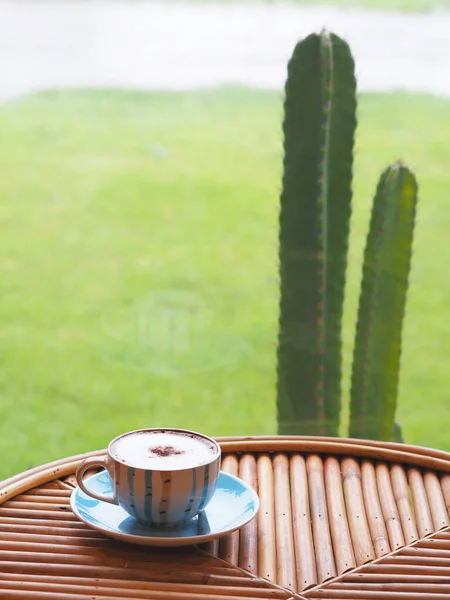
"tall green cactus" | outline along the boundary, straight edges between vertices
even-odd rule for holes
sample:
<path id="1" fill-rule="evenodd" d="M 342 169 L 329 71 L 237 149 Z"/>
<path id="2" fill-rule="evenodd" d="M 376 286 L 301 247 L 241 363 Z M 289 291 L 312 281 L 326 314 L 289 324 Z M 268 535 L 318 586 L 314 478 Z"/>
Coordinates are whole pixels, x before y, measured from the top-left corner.
<path id="1" fill-rule="evenodd" d="M 350 217 L 353 142 L 356 123 L 356 86 L 353 60 L 348 45 L 335 35 L 324 32 L 309 36 L 298 44 L 289 63 L 286 87 L 284 130 L 284 169 L 280 216 L 280 306 L 278 352 L 277 404 L 279 432 L 283 434 L 338 435 L 341 403 L 341 332 Z M 418 186 L 413 175 L 402 163 L 390 167 L 382 174 L 375 198 L 365 255 L 352 375 L 350 436 L 401 441 L 401 430 L 395 421 L 400 362 L 401 334 L 408 282 Z"/>
<path id="2" fill-rule="evenodd" d="M 298 44 L 289 63 L 286 87 L 284 130 L 284 171 L 280 218 L 280 247 L 279 251 L 281 292 L 278 349 L 277 405 L 280 434 L 299 433 L 317 435 L 338 435 L 341 398 L 341 331 L 350 216 L 353 143 L 356 124 L 356 85 L 353 59 L 348 45 L 335 35 L 323 32 L 311 35 Z"/>
<path id="3" fill-rule="evenodd" d="M 395 430 L 395 415 L 399 376 L 402 329 L 411 259 L 411 252 L 417 200 L 417 184 L 414 176 L 406 166 L 399 163 L 386 169 L 380 179 L 374 201 L 370 226 L 364 258 L 363 274 L 354 352 L 351 394 L 350 436 L 391 441 Z"/>

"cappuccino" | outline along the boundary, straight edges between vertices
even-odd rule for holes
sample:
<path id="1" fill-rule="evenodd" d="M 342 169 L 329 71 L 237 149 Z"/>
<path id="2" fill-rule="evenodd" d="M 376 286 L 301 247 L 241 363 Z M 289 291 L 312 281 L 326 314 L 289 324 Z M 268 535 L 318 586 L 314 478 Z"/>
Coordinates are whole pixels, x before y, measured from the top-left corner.
<path id="1" fill-rule="evenodd" d="M 200 514 L 207 506 L 215 492 L 220 471 L 221 461 L 221 448 L 215 440 L 199 433 L 187 430 L 159 428 L 161 429 L 144 429 L 130 432 L 117 437 L 109 444 L 106 456 L 96 456 L 85 459 L 78 468 L 76 476 L 78 484 L 83 493 L 99 501 L 117 505 L 130 517 L 146 525 L 160 527 L 173 527 L 186 522 Z M 85 486 L 84 475 L 94 467 L 101 467 L 108 472 L 112 485 L 111 493 L 99 492 Z"/>
<path id="2" fill-rule="evenodd" d="M 197 434 L 174 430 L 165 430 L 161 430 L 132 432 L 115 440 L 111 447 L 111 454 L 118 462 L 140 469 L 148 469 L 166 471 L 186 469 L 208 463 L 218 455 L 218 448 L 208 439 Z"/>

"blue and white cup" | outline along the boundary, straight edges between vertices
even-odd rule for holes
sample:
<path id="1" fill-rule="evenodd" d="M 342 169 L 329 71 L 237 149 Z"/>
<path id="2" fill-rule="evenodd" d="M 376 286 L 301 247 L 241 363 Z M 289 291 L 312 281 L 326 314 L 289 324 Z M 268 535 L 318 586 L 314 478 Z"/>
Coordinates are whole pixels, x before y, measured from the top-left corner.
<path id="1" fill-rule="evenodd" d="M 109 444 L 106 457 L 91 457 L 84 460 L 78 468 L 76 476 L 79 487 L 87 495 L 104 502 L 118 505 L 131 516 L 145 525 L 161 527 L 173 527 L 189 521 L 203 511 L 211 499 L 215 491 L 221 464 L 221 450 L 219 444 L 211 438 L 188 430 L 159 428 L 157 429 L 146 429 L 130 432 L 117 437 Z M 147 458 L 141 456 L 139 444 L 142 446 L 143 435 L 158 433 L 158 440 L 171 439 L 175 436 L 187 436 L 193 447 L 197 443 L 204 444 L 209 450 L 204 453 L 188 452 L 178 460 L 169 461 L 168 468 L 161 468 L 165 460 L 158 460 L 155 468 L 150 467 Z M 113 493 L 109 495 L 92 491 L 84 482 L 85 472 L 99 467 L 106 469 L 112 479 Z M 124 441 L 134 452 L 118 452 Z M 159 444 L 158 449 L 164 453 L 164 445 Z M 133 450 L 133 436 L 137 447 Z"/>

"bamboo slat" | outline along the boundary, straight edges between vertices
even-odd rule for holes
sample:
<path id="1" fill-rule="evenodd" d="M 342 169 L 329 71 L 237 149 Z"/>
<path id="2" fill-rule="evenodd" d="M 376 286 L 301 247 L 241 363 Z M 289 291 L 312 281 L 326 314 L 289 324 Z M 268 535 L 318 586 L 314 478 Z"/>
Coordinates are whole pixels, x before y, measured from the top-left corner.
<path id="1" fill-rule="evenodd" d="M 378 494 L 376 474 L 374 465 L 370 461 L 364 460 L 361 467 L 362 482 L 364 501 L 366 509 L 368 522 L 376 557 L 383 556 L 391 551 L 388 538 L 388 534 L 386 528 Z"/>
<path id="2" fill-rule="evenodd" d="M 389 592 L 388 596 L 384 590 L 373 591 L 371 590 L 359 590 L 330 589 L 326 590 L 318 590 L 313 597 L 332 600 L 383 600 L 389 597 L 389 600 L 416 600 L 420 599 L 433 600 L 448 600 L 448 594 L 426 594 L 424 597 L 423 593 L 417 594 L 409 592 L 402 592 L 393 590 Z"/>
<path id="3" fill-rule="evenodd" d="M 296 590 L 296 570 L 294 544 L 292 526 L 291 499 L 289 473 L 289 458 L 284 454 L 276 454 L 273 459 L 274 473 L 275 511 L 276 541 L 277 571 L 277 583 L 287 588 Z"/>
<path id="4" fill-rule="evenodd" d="M 385 463 L 378 463 L 376 467 L 377 483 L 379 492 L 379 496 L 386 525 L 389 537 L 391 547 L 394 551 L 405 544 L 400 518 L 395 500 L 394 493 L 388 467 Z"/>
<path id="5" fill-rule="evenodd" d="M 367 565 L 363 572 L 381 574 L 401 574 L 405 576 L 431 575 L 437 577 L 448 577 L 450 574 L 450 569 L 446 566 L 435 566 L 411 564 L 408 562 L 403 562 L 403 564 L 391 564 L 383 561 L 379 563 Z"/>
<path id="6" fill-rule="evenodd" d="M 337 459 L 333 457 L 328 457 L 324 464 L 329 517 L 331 534 L 333 542 L 337 571 L 341 574 L 356 567 L 356 563 L 346 513 L 345 503 L 342 484 L 340 465 Z"/>
<path id="7" fill-rule="evenodd" d="M 11 500 L 6 502 L 1 506 L 6 507 L 12 507 L 16 504 L 21 503 L 21 504 L 26 503 L 28 508 L 30 508 L 31 503 L 35 508 L 39 507 L 36 505 L 48 505 L 65 506 L 69 506 L 70 500 L 70 495 L 66 496 L 40 495 L 42 496 L 27 494 L 22 494 Z"/>
<path id="8" fill-rule="evenodd" d="M 172 584 L 172 591 L 176 590 L 193 593 L 204 594 L 208 594 L 212 592 L 219 595 L 230 593 L 230 586 L 238 594 L 248 597 L 286 598 L 286 594 L 283 590 L 270 587 L 236 585 L 232 586 L 228 585 L 222 585 L 214 583 L 204 586 L 197 584 L 184 583 L 182 584 Z M 97 592 L 99 588 L 113 590 L 117 596 L 117 590 L 129 588 L 129 582 L 117 579 L 83 578 L 81 577 L 59 577 L 56 583 L 60 586 L 75 587 L 86 590 L 87 588 L 95 587 Z M 16 582 L 29 585 L 35 584 L 45 586 L 49 584 L 55 584 L 54 578 L 50 576 L 40 575 L 29 575 L 9 573 L 0 575 L 0 582 Z M 168 586 L 166 582 L 150 581 L 138 581 L 133 583 L 135 591 L 162 591 L 167 590 Z"/>
<path id="9" fill-rule="evenodd" d="M 31 489 L 23 496 L 22 495 L 16 496 L 16 499 L 19 499 L 19 497 L 24 497 L 31 501 L 36 496 L 53 497 L 70 498 L 71 492 L 70 490 L 49 488 L 45 486 L 40 487 L 42 488 L 37 488 Z"/>
<path id="10" fill-rule="evenodd" d="M 240 567 L 247 570 L 252 573 L 258 573 L 258 554 L 257 531 L 257 520 L 253 519 L 239 531 L 239 536 L 240 543 L 239 552 L 239 559 L 238 563 Z M 244 454 L 241 458 L 239 464 L 239 476 L 257 492 L 258 492 L 256 457 L 252 454 Z"/>
<path id="11" fill-rule="evenodd" d="M 404 592 L 423 592 L 423 586 L 419 583 L 402 583 L 404 582 L 392 584 L 389 589 L 393 592 L 401 591 Z M 450 595 L 450 584 L 435 584 L 429 583 L 427 587 L 427 593 L 446 593 Z M 354 583 L 342 583 L 330 585 L 330 589 L 349 590 L 361 590 L 360 584 Z M 364 586 L 364 591 L 376 591 L 383 590 L 378 583 L 366 583 Z"/>
<path id="12" fill-rule="evenodd" d="M 430 584 L 446 584 L 450 583 L 450 577 L 446 577 L 429 575 L 424 575 L 410 574 L 406 579 L 404 574 L 388 573 L 367 573 L 363 571 L 348 575 L 345 579 L 345 582 L 353 582 L 360 586 L 366 583 L 377 583 L 385 586 L 391 583 L 403 583 L 407 581 L 410 583 L 415 583 L 428 586 Z"/>
<path id="13" fill-rule="evenodd" d="M 349 524 L 357 566 L 375 559 L 375 554 L 365 511 L 362 491 L 360 467 L 356 460 L 352 458 L 343 459 L 342 466 L 342 470 L 344 482 L 344 491 L 348 514 Z"/>
<path id="14" fill-rule="evenodd" d="M 444 537 L 445 538 L 437 537 L 439 534 L 439 532 L 430 537 L 426 538 L 420 541 L 420 547 L 425 548 L 432 548 L 436 549 L 448 550 L 449 548 L 448 538 Z"/>
<path id="15" fill-rule="evenodd" d="M 428 504 L 428 500 L 423 481 L 422 476 L 419 470 L 415 468 L 411 468 L 408 472 L 408 477 L 410 484 L 415 509 L 417 526 L 420 536 L 423 537 L 434 531 L 430 508 Z"/>
<path id="16" fill-rule="evenodd" d="M 332 546 L 328 516 L 323 467 L 322 459 L 316 455 L 312 455 L 307 458 L 306 463 L 309 484 L 310 504 L 316 560 L 317 573 L 319 581 L 325 581 L 336 576 L 336 570 Z"/>
<path id="17" fill-rule="evenodd" d="M 219 554 L 221 558 L 233 564 L 238 564 L 239 556 L 239 530 L 231 534 L 226 536 L 219 541 Z M 238 457 L 235 455 L 226 455 L 222 461 L 222 470 L 233 475 L 238 476 L 239 472 L 239 466 Z"/>
<path id="18" fill-rule="evenodd" d="M 291 457 L 290 464 L 291 484 L 292 518 L 295 546 L 297 586 L 299 590 L 304 590 L 317 584 L 316 562 L 311 521 L 308 484 L 306 466 L 305 460 L 303 456 L 296 454 Z"/>
<path id="19" fill-rule="evenodd" d="M 121 579 L 127 581 L 129 587 L 137 581 L 154 581 L 178 583 L 187 583 L 207 585 L 214 581 L 219 585 L 227 585 L 236 586 L 245 585 L 245 578 L 239 573 L 223 571 L 218 573 L 210 572 L 208 568 L 192 568 L 188 570 L 180 570 L 176 564 L 161 571 L 148 568 L 136 568 L 129 564 L 125 566 L 109 566 L 78 564 L 71 561 L 67 555 L 64 562 L 51 562 L 42 557 L 42 562 L 34 561 L 25 562 L 17 560 L 0 561 L 0 572 L 27 574 L 49 575 L 57 580 L 61 577 L 78 577 L 113 579 Z M 252 586 L 256 585 L 251 581 Z"/>
<path id="20" fill-rule="evenodd" d="M 18 542 L 33 543 L 71 546 L 92 547 L 110 547 L 111 541 L 104 537 L 94 538 L 84 536 L 68 536 L 63 533 L 54 534 L 54 532 L 59 530 L 55 529 L 45 533 L 40 532 L 36 532 L 36 527 L 32 533 L 27 533 L 15 531 L 12 532 L 1 529 L 0 546 L 6 542 Z"/>
<path id="21" fill-rule="evenodd" d="M 419 536 L 416 528 L 414 515 L 410 500 L 409 488 L 406 474 L 403 467 L 399 465 L 392 465 L 390 472 L 393 493 L 401 523 L 403 531 L 404 541 L 407 543 L 411 543 L 417 540 Z"/>
<path id="22" fill-rule="evenodd" d="M 121 595 L 121 600 L 136 600 L 143 598 L 150 600 L 196 600 L 200 597 L 209 598 L 212 600 L 247 600 L 253 596 L 237 594 L 233 593 L 225 595 L 219 591 L 218 595 L 214 590 L 204 592 L 200 594 L 197 592 L 186 592 L 179 590 L 166 589 L 168 590 L 152 590 L 144 593 L 134 590 L 128 590 L 123 593 L 126 595 Z M 43 599 L 48 600 L 50 596 L 52 600 L 75 600 L 86 597 L 84 590 L 75 590 L 71 588 L 65 592 L 63 586 L 44 586 L 48 589 L 30 589 L 25 586 L 11 584 L 0 590 L 0 598 L 28 599 L 29 598 Z M 95 596 L 90 596 L 95 600 L 111 600 L 111 598 L 117 598 L 113 590 L 103 589 L 97 589 Z M 252 597 L 264 600 L 270 596 L 261 593 L 261 595 Z"/>
<path id="23" fill-rule="evenodd" d="M 260 508 L 258 516 L 258 555 L 259 573 L 264 577 L 270 581 L 276 581 L 276 561 L 275 512 L 274 489 L 273 467 L 270 456 L 263 454 L 258 457 L 257 467 L 258 475 L 258 484 L 260 503 Z"/>
<path id="24" fill-rule="evenodd" d="M 1 506 L 0 511 L 4 511 L 7 509 L 15 509 L 16 511 L 25 510 L 30 510 L 30 508 L 34 510 L 45 511 L 60 511 L 65 512 L 70 511 L 69 501 L 65 499 L 62 501 L 57 502 L 51 501 L 46 503 L 44 498 L 39 502 L 33 501 L 29 502 L 10 500 L 6 502 Z"/>
<path id="25" fill-rule="evenodd" d="M 16 517 L 21 518 L 27 515 L 31 517 L 46 519 L 52 518 L 51 512 L 60 520 L 65 520 L 67 521 L 78 522 L 76 516 L 65 507 L 64 510 L 60 510 L 53 508 L 42 510 L 35 509 L 34 506 L 26 508 L 8 508 L 0 505 L 0 517 Z"/>
<path id="26" fill-rule="evenodd" d="M 424 475 L 424 483 L 434 527 L 434 531 L 449 526 L 449 521 L 445 502 L 439 479 L 436 473 L 427 470 Z"/>
<path id="27" fill-rule="evenodd" d="M 444 502 L 447 509 L 447 513 L 450 518 L 450 475 L 442 475 L 440 481 L 441 487 L 444 499 Z"/>

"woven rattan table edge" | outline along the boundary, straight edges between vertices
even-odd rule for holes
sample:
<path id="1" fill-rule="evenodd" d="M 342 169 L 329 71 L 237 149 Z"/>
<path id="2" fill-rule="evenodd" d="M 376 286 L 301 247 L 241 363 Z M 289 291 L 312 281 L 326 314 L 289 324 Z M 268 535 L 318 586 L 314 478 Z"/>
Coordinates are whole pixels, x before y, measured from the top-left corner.
<path id="1" fill-rule="evenodd" d="M 223 453 L 232 452 L 238 453 L 253 452 L 297 452 L 344 455 L 371 458 L 381 461 L 390 461 L 438 471 L 445 473 L 450 473 L 450 453 L 444 451 L 412 445 L 347 438 L 339 438 L 300 436 L 275 436 L 240 436 L 230 437 L 220 436 L 215 438 L 221 446 Z M 106 449 L 102 449 L 68 457 L 47 463 L 20 473 L 0 482 L 0 505 L 15 495 L 22 493 L 32 488 L 35 483 L 40 484 L 64 477 L 74 473 L 78 465 L 86 458 L 93 456 L 102 456 L 106 454 Z"/>

